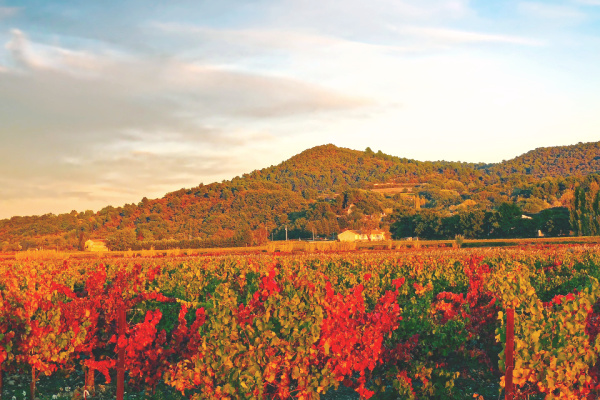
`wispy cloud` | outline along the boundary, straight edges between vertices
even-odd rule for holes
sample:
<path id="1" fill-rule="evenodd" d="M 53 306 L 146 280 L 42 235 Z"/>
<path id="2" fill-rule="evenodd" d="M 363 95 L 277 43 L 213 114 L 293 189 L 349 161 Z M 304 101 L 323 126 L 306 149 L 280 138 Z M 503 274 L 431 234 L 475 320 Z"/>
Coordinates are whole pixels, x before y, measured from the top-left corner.
<path id="1" fill-rule="evenodd" d="M 253 65 L 252 59 L 267 58 L 272 61 L 279 59 L 288 59 L 290 55 L 309 54 L 314 57 L 327 57 L 339 51 L 349 52 L 380 51 L 400 53 L 407 53 L 416 51 L 414 47 L 382 43 L 365 43 L 360 41 L 337 37 L 328 34 L 297 31 L 281 28 L 254 28 L 232 29 L 218 29 L 201 26 L 168 22 L 154 22 L 149 25 L 157 31 L 177 39 L 177 43 L 189 43 L 189 48 L 182 56 L 201 60 L 208 59 L 222 62 L 228 65 L 242 66 L 246 64 Z"/>
<path id="2" fill-rule="evenodd" d="M 10 51 L 13 60 L 18 67 L 28 70 L 52 70 L 66 73 L 75 74 L 82 77 L 101 74 L 114 63 L 114 54 L 109 57 L 88 52 L 71 50 L 66 48 L 41 44 L 30 41 L 25 33 L 18 29 L 11 30 L 11 39 L 5 44 L 5 48 Z"/>
<path id="3" fill-rule="evenodd" d="M 584 5 L 596 6 L 600 6 L 600 0 L 575 0 L 575 4 L 576 3 Z"/>
<path id="4" fill-rule="evenodd" d="M 201 156 L 167 156 L 137 152 L 133 152 L 109 159 L 86 160 L 84 164 L 78 163 L 75 168 L 65 168 L 61 171 L 54 168 L 53 174 L 41 174 L 29 176 L 25 181 L 5 176 L 0 180 L 0 218 L 21 214 L 24 206 L 30 214 L 44 214 L 51 211 L 55 213 L 68 212 L 72 209 L 99 209 L 109 205 L 118 206 L 131 202 L 136 203 L 144 196 L 151 198 L 162 197 L 165 193 L 184 187 L 191 187 L 205 181 L 204 177 L 209 176 L 216 180 L 230 178 L 244 170 L 242 158 L 232 159 L 230 154 L 241 155 L 237 150 L 227 153 L 208 153 Z"/>
<path id="5" fill-rule="evenodd" d="M 292 0 L 273 3 L 268 9 L 269 23 L 278 26 L 286 26 L 290 28 L 300 28 L 304 26 L 310 26 L 322 33 L 328 33 L 347 38 L 358 38 L 369 41 L 382 37 L 381 33 L 385 30 L 384 25 L 393 22 L 428 22 L 456 20 L 468 16 L 471 12 L 468 0 L 423 0 L 419 1 L 387 0 L 378 0 L 367 2 L 360 0 L 349 0 L 342 2 L 334 0 L 307 0 L 300 2 Z M 278 19 L 282 24 L 276 23 Z"/>
<path id="6" fill-rule="evenodd" d="M 586 19 L 586 14 L 578 9 L 568 5 L 549 4 L 540 2 L 520 2 L 518 8 L 521 13 L 531 17 L 558 22 L 562 24 L 575 23 L 580 22 Z"/>
<path id="7" fill-rule="evenodd" d="M 531 46 L 537 46 L 544 45 L 544 42 L 534 39 L 516 36 L 500 34 L 491 34 L 478 32 L 439 28 L 416 27 L 412 26 L 399 29 L 393 28 L 392 29 L 399 32 L 442 43 L 456 44 L 465 43 L 502 43 Z"/>
<path id="8" fill-rule="evenodd" d="M 72 198 L 74 193 L 94 193 L 90 180 L 104 186 L 95 188 L 96 198 L 92 203 L 107 202 L 118 205 L 136 193 L 147 192 L 146 196 L 159 196 L 168 191 L 247 172 L 243 165 L 253 158 L 240 155 L 238 163 L 229 158 L 240 151 L 274 140 L 266 121 L 302 117 L 309 118 L 322 114 L 344 112 L 370 105 L 370 100 L 293 77 L 241 70 L 235 67 L 180 60 L 176 57 L 162 57 L 126 55 L 115 52 L 78 51 L 58 45 L 51 46 L 33 41 L 22 30 L 13 30 L 5 47 L 8 51 L 8 64 L 0 75 L 0 140 L 11 145 L 0 147 L 0 174 L 8 177 L 9 182 L 0 188 L 2 202 L 18 198 L 38 204 L 37 198 L 59 197 Z M 55 182 L 49 192 L 44 182 Z M 118 187 L 128 187 L 127 192 L 119 191 Z M 82 195 L 81 201 L 91 197 Z M 129 183 L 134 176 L 136 184 Z M 78 190 L 86 186 L 91 190 Z"/>
<path id="9" fill-rule="evenodd" d="M 17 7 L 0 7 L 0 20 L 14 16 L 18 13 L 20 9 Z"/>
<path id="10" fill-rule="evenodd" d="M 78 96 L 92 95 L 101 103 L 103 94 L 112 98 L 111 93 L 123 99 L 133 89 L 143 92 L 148 98 L 139 100 L 148 106 L 148 100 L 154 98 L 166 106 L 169 102 L 173 112 L 185 113 L 189 107 L 193 107 L 197 116 L 233 115 L 255 117 L 274 117 L 358 107 L 367 104 L 367 100 L 336 92 L 321 86 L 288 77 L 238 70 L 234 68 L 197 62 L 180 61 L 173 58 L 120 58 L 111 54 L 96 54 L 85 52 L 78 52 L 55 46 L 44 46 L 31 42 L 22 31 L 14 30 L 6 47 L 11 53 L 13 61 L 22 68 L 36 72 L 29 79 L 41 80 L 49 92 L 54 89 Z M 56 87 L 52 82 L 71 79 L 79 81 L 81 77 L 96 78 L 82 84 L 91 86 L 83 90 Z M 55 93 L 58 103 L 66 96 Z M 97 113 L 96 107 L 90 107 L 90 112 Z M 19 84 L 28 85 L 24 81 Z"/>
<path id="11" fill-rule="evenodd" d="M 315 113 L 354 108 L 370 104 L 368 100 L 346 95 L 312 84 L 291 78 L 266 75 L 186 63 L 172 63 L 165 72 L 167 82 L 180 90 L 180 95 L 196 110 L 203 109 L 213 113 L 222 113 L 244 117 L 273 117 Z M 201 88 L 199 92 L 189 90 L 190 87 Z"/>

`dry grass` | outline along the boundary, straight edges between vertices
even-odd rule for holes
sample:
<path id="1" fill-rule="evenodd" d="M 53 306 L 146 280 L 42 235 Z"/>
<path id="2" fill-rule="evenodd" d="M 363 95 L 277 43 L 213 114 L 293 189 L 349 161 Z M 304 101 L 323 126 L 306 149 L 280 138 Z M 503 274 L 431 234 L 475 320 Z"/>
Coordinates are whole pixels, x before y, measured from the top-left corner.
<path id="1" fill-rule="evenodd" d="M 62 252 L 54 250 L 38 250 L 36 251 L 31 250 L 15 253 L 15 260 L 38 260 L 51 259 L 56 260 L 69 258 L 70 254 L 66 252 Z"/>
<path id="2" fill-rule="evenodd" d="M 280 252 L 284 253 L 301 252 L 357 251 L 370 250 L 380 250 L 452 247 L 457 247 L 457 240 L 409 240 L 350 242 L 336 242 L 332 241 L 304 242 L 291 240 L 270 242 L 264 246 L 246 247 L 186 249 L 154 250 L 156 249 L 145 250 L 112 251 L 104 252 L 63 252 L 54 250 L 26 251 L 7 254 L 0 254 L 0 258 L 5 259 L 28 260 L 42 260 L 46 259 L 63 260 L 69 258 L 102 258 L 106 257 L 143 258 L 160 257 L 195 256 L 225 254 L 237 254 L 266 252 L 271 253 Z M 498 239 L 462 239 L 461 247 L 482 247 L 515 246 L 566 244 L 600 244 L 600 237 L 554 237 L 550 238 Z"/>

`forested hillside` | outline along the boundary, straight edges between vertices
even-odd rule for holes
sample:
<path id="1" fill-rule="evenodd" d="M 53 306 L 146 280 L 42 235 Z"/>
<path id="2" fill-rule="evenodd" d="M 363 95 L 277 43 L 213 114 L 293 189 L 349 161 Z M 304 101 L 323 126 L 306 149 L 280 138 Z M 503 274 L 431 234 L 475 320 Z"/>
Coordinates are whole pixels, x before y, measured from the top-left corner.
<path id="1" fill-rule="evenodd" d="M 380 151 L 374 153 L 369 147 L 363 152 L 349 149 L 339 148 L 333 145 L 324 145 L 307 150 L 278 165 L 252 172 L 247 178 L 259 180 L 274 182 L 292 190 L 299 191 L 307 190 L 311 191 L 338 192 L 347 187 L 364 188 L 370 188 L 374 183 L 413 182 L 422 182 L 429 176 L 442 174 L 445 178 L 458 178 L 464 180 L 484 177 L 486 172 L 477 170 L 483 165 L 454 162 L 424 162 L 386 155 Z"/>
<path id="2" fill-rule="evenodd" d="M 497 164 L 478 164 L 455 162 L 424 162 L 397 157 L 370 150 L 358 151 L 326 145 L 309 149 L 279 164 L 219 183 L 203 185 L 166 194 L 163 198 L 151 200 L 144 198 L 137 204 L 129 204 L 119 207 L 108 206 L 99 211 L 72 212 L 67 214 L 22 217 L 0 220 L 0 249 L 6 251 L 30 248 L 80 249 L 88 238 L 108 239 L 113 248 L 150 246 L 157 241 L 170 242 L 174 246 L 195 243 L 232 246 L 263 243 L 268 239 L 283 239 L 287 228 L 288 238 L 333 237 L 343 229 L 390 229 L 395 237 L 451 238 L 458 234 L 470 237 L 534 236 L 540 229 L 547 235 L 583 234 L 593 231 L 577 228 L 583 219 L 590 220 L 588 209 L 593 210 L 594 199 L 581 211 L 581 185 L 588 185 L 600 168 L 600 142 L 534 150 L 514 159 Z M 531 215 L 526 223 L 520 220 L 523 214 Z M 595 226 L 589 222 L 583 222 L 584 227 Z"/>
<path id="3" fill-rule="evenodd" d="M 541 148 L 530 151 L 520 156 L 508 161 L 493 165 L 489 170 L 492 173 L 507 176 L 513 174 L 520 174 L 529 175 L 537 178 L 550 177 L 583 176 L 600 171 L 600 142 L 592 142 L 590 143 L 580 143 L 576 145 Z"/>

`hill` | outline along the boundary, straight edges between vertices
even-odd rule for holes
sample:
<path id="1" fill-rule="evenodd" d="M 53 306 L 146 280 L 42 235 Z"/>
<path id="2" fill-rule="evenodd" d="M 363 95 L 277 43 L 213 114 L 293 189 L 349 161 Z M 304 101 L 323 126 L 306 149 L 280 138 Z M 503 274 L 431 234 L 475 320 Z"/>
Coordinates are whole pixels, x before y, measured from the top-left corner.
<path id="1" fill-rule="evenodd" d="M 528 152 L 511 160 L 494 165 L 489 170 L 490 172 L 503 175 L 520 174 L 532 176 L 536 178 L 568 176 L 583 176 L 600 171 L 600 142 L 591 142 L 589 143 L 579 143 L 575 145 L 539 148 Z"/>
<path id="2" fill-rule="evenodd" d="M 121 207 L 108 206 L 97 212 L 72 212 L 68 214 L 18 217 L 0 221 L 0 247 L 5 250 L 35 247 L 71 249 L 81 247 L 86 238 L 105 238 L 115 247 L 123 247 L 167 243 L 171 246 L 186 245 L 240 245 L 264 242 L 268 238 L 285 238 L 285 228 L 290 238 L 318 236 L 329 237 L 346 228 L 389 227 L 406 216 L 398 212 L 419 206 L 418 215 L 430 214 L 439 220 L 474 213 L 491 213 L 505 203 L 514 205 L 519 212 L 534 213 L 553 207 L 562 207 L 571 205 L 575 188 L 589 175 L 600 171 L 600 142 L 537 149 L 511 160 L 496 164 L 479 164 L 441 161 L 425 162 L 392 156 L 369 149 L 359 151 L 325 145 L 306 150 L 280 164 L 252 172 L 225 182 L 199 186 L 166 194 L 163 198 L 151 200 L 144 198 L 137 204 L 127 204 Z M 453 235 L 454 231 L 438 227 L 436 236 Z"/>
<path id="3" fill-rule="evenodd" d="M 346 187 L 366 188 L 375 183 L 406 182 L 419 181 L 430 174 L 437 174 L 442 170 L 447 172 L 453 171 L 452 175 L 465 173 L 470 174 L 475 172 L 475 164 L 442 162 L 423 162 L 387 155 L 379 151 L 375 153 L 368 148 L 364 152 L 337 147 L 333 145 L 325 145 L 309 149 L 275 166 L 256 171 L 249 175 L 250 179 L 273 182 L 295 191 L 309 190 L 327 192 L 338 192 Z"/>

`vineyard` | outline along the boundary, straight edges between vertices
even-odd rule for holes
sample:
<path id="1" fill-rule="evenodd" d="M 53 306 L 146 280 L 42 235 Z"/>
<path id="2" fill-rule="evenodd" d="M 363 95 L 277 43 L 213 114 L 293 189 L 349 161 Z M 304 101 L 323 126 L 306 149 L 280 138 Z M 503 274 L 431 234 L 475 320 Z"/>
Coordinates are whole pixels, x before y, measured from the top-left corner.
<path id="1" fill-rule="evenodd" d="M 0 260 L 0 387 L 2 399 L 114 398 L 119 374 L 125 375 L 125 398 L 214 399 L 468 399 L 497 399 L 504 394 L 506 309 L 515 308 L 514 381 L 517 399 L 596 399 L 600 394 L 600 363 L 596 364 L 600 348 L 600 247 L 593 245 L 522 246 L 506 249 L 404 249 L 399 251 L 329 252 L 306 254 L 268 254 L 140 257 L 134 258 L 64 258 Z"/>

